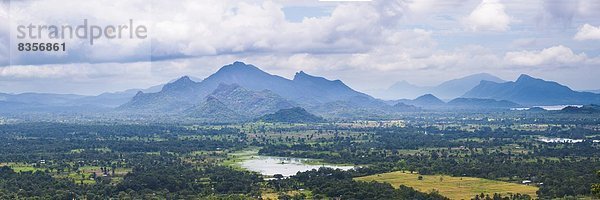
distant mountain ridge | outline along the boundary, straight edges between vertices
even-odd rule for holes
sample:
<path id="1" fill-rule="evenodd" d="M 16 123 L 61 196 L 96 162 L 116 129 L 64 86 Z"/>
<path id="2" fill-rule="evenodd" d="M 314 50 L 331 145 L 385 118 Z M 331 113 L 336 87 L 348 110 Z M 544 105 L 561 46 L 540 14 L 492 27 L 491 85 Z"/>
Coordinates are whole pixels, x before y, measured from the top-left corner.
<path id="1" fill-rule="evenodd" d="M 487 74 L 479 74 L 445 82 L 435 88 L 464 88 L 475 80 L 490 79 L 494 81 L 483 80 L 459 98 L 454 98 L 446 102 L 430 93 L 423 94 L 414 99 L 404 99 L 384 101 L 355 90 L 338 80 L 331 80 L 321 77 L 310 75 L 302 71 L 297 72 L 291 80 L 262 71 L 258 67 L 240 62 L 235 62 L 221 68 L 213 74 L 204 79 L 196 81 L 187 75 L 160 86 L 156 86 L 142 91 L 134 90 L 90 96 L 62 94 L 42 94 L 38 93 L 8 94 L 0 93 L 0 113 L 36 112 L 57 113 L 71 113 L 84 112 L 90 114 L 133 117 L 139 116 L 144 118 L 149 117 L 174 116 L 181 118 L 216 122 L 238 120 L 253 120 L 261 116 L 296 107 L 300 107 L 309 113 L 332 119 L 338 118 L 349 119 L 374 119 L 393 118 L 401 116 L 403 112 L 420 112 L 428 110 L 487 110 L 506 109 L 524 106 L 568 104 L 599 104 L 600 95 L 586 92 L 578 92 L 557 83 L 523 75 L 513 82 L 493 82 L 502 80 Z M 291 112 L 298 115 L 303 112 Z"/>
<path id="2" fill-rule="evenodd" d="M 25 104 L 32 103 L 49 105 L 62 104 L 68 104 L 73 102 L 86 96 L 81 95 L 67 94 L 61 94 L 39 93 L 30 93 L 12 94 L 0 93 L 0 101 L 24 103 Z"/>
<path id="3" fill-rule="evenodd" d="M 201 90 L 196 86 L 199 84 L 191 80 L 187 75 L 172 82 L 165 84 L 159 92 L 151 93 L 138 92 L 130 101 L 120 106 L 119 109 L 131 111 L 154 112 L 154 111 L 167 112 L 181 112 L 196 104 L 203 96 L 199 96 L 206 91 Z"/>
<path id="4" fill-rule="evenodd" d="M 502 109 L 515 108 L 520 107 L 520 105 L 516 103 L 510 101 L 504 100 L 484 99 L 472 98 L 457 98 L 452 100 L 447 103 L 447 106 L 452 108 L 455 109 L 471 109 L 469 110 L 478 109 Z"/>
<path id="5" fill-rule="evenodd" d="M 31 92 L 27 93 L 14 94 L 0 93 L 0 107 L 10 107 L 10 109 L 5 109 L 5 111 L 9 110 L 14 111 L 26 111 L 30 112 L 35 111 L 45 111 L 64 110 L 70 112 L 74 112 L 92 109 L 93 110 L 115 108 L 131 100 L 131 99 L 139 90 L 150 92 L 160 91 L 162 84 L 145 89 L 131 89 L 119 92 L 109 92 L 94 96 L 90 96 L 71 94 L 36 93 Z"/>
<path id="6" fill-rule="evenodd" d="M 385 90 L 377 91 L 373 91 L 374 96 L 385 99 L 412 99 L 427 94 L 432 94 L 442 99 L 453 99 L 459 97 L 479 84 L 483 80 L 501 83 L 506 81 L 487 73 L 480 73 L 446 81 L 436 86 L 426 87 L 428 86 L 419 86 L 411 84 L 405 81 L 401 81 L 394 84 Z"/>
<path id="7" fill-rule="evenodd" d="M 523 74 L 514 82 L 497 83 L 488 81 L 483 81 L 477 86 L 463 95 L 462 97 L 469 98 L 478 98 L 502 100 L 506 100 L 525 105 L 539 106 L 540 105 L 557 105 L 580 104 L 591 104 L 600 102 L 600 94 L 596 94 L 587 92 L 581 92 L 573 91 L 568 87 L 552 81 L 548 81 Z"/>
<path id="8" fill-rule="evenodd" d="M 391 102 L 394 103 L 416 106 L 424 109 L 433 110 L 447 110 L 451 109 L 470 110 L 475 110 L 506 109 L 519 107 L 520 105 L 516 103 L 504 100 L 500 100 L 476 98 L 455 98 L 448 102 L 444 102 L 435 96 L 431 94 L 427 94 L 412 100 L 408 99 L 403 99 Z"/>
<path id="9" fill-rule="evenodd" d="M 412 105 L 420 107 L 435 107 L 442 106 L 446 103 L 445 102 L 441 100 L 434 95 L 430 94 L 427 94 L 420 96 L 415 99 L 411 100 L 409 99 L 402 99 L 397 101 L 408 105 Z"/>
<path id="10" fill-rule="evenodd" d="M 596 90 L 591 90 L 581 91 L 584 92 L 589 92 L 593 93 L 600 94 L 600 89 Z"/>
<path id="11" fill-rule="evenodd" d="M 215 73 L 200 82 L 193 81 L 188 77 L 183 77 L 171 83 L 166 84 L 161 91 L 154 93 L 139 93 L 129 102 L 120 106 L 118 110 L 129 112 L 144 112 L 148 113 L 157 112 L 179 113 L 186 112 L 193 107 L 197 110 L 208 109 L 206 102 L 219 106 L 226 105 L 229 109 L 245 117 L 266 113 L 255 112 L 243 113 L 251 106 L 247 104 L 244 109 L 233 109 L 237 104 L 246 104 L 242 100 L 250 102 L 257 96 L 249 95 L 249 91 L 255 92 L 270 93 L 275 95 L 269 97 L 270 100 L 283 99 L 290 105 L 301 106 L 316 112 L 327 112 L 320 108 L 327 104 L 337 105 L 329 108 L 331 112 L 337 112 L 341 110 L 364 109 L 371 109 L 381 106 L 389 106 L 381 101 L 363 93 L 355 91 L 339 80 L 329 80 L 322 77 L 313 76 L 301 71 L 295 74 L 294 78 L 290 80 L 279 76 L 269 74 L 252 65 L 248 65 L 241 62 L 236 62 L 232 64 L 224 66 Z M 235 85 L 236 92 L 226 93 L 218 92 L 224 90 L 228 85 Z M 234 99 L 238 98 L 236 103 L 229 103 L 223 99 Z M 240 99 L 239 95 L 246 96 Z M 189 116 L 198 116 L 196 113 Z M 247 93 L 238 92 L 243 90 Z"/>
<path id="12" fill-rule="evenodd" d="M 592 104 L 590 105 L 583 105 L 582 107 L 568 106 L 562 109 L 561 111 L 562 113 L 581 114 L 600 114 L 600 105 Z"/>
<path id="13" fill-rule="evenodd" d="M 362 97 L 371 99 L 375 99 L 374 98 L 366 94 L 356 91 L 349 87 L 339 80 L 328 80 L 322 77 L 318 77 L 309 75 L 302 71 L 296 73 L 292 81 L 298 86 L 303 88 L 303 91 L 309 92 L 309 96 L 313 96 L 317 100 L 322 103 L 342 100 L 346 100 L 353 97 Z"/>

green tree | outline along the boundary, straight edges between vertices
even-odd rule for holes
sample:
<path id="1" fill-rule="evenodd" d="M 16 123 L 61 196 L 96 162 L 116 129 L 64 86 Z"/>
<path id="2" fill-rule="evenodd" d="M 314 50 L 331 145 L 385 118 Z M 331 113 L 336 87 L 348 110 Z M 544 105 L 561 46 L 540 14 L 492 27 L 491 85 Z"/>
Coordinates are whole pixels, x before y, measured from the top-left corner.
<path id="1" fill-rule="evenodd" d="M 592 190 L 591 188 L 592 193 L 595 197 L 600 198 L 600 183 L 597 183 L 592 185 Z M 600 177 L 600 169 L 597 173 L 597 176 Z"/>

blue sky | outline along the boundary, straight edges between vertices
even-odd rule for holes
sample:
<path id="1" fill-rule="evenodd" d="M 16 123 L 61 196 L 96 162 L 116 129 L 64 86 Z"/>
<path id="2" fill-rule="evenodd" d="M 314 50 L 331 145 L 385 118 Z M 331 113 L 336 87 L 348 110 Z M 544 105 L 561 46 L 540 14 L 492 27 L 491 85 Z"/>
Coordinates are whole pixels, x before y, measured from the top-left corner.
<path id="1" fill-rule="evenodd" d="M 600 89 L 600 11 L 600 2 L 595 0 L 533 0 L 529 1 L 507 0 L 374 0 L 370 2 L 324 2 L 313 0 L 264 1 L 260 0 L 240 1 L 217 0 L 195 1 L 139 0 L 117 1 L 106 0 L 76 1 L 51 0 L 19 1 L 1 0 L 0 13 L 0 92 L 18 93 L 25 92 L 43 92 L 91 94 L 157 85 L 184 75 L 203 78 L 215 72 L 219 67 L 238 60 L 253 64 L 270 73 L 290 78 L 299 70 L 332 79 L 340 79 L 352 87 L 364 91 L 386 88 L 396 82 L 404 80 L 420 85 L 434 85 L 446 80 L 483 72 L 490 73 L 512 81 L 522 73 L 562 83 L 579 90 Z M 124 24 L 130 19 L 149 27 L 149 39 L 114 40 L 100 39 L 93 47 L 78 39 L 41 41 L 19 40 L 15 38 L 16 26 L 29 23 L 55 25 L 81 23 L 84 18 L 97 25 Z M 18 42 L 64 42 L 69 46 L 66 53 L 24 53 L 14 50 Z"/>
<path id="2" fill-rule="evenodd" d="M 282 7 L 282 11 L 283 11 L 285 15 L 285 19 L 291 22 L 295 22 L 297 23 L 301 22 L 305 18 L 311 18 L 326 17 L 331 15 L 331 13 L 335 7 L 333 6 L 321 6 L 317 5 L 313 6 L 301 6 L 303 5 L 296 6 L 292 5 L 290 6 Z"/>

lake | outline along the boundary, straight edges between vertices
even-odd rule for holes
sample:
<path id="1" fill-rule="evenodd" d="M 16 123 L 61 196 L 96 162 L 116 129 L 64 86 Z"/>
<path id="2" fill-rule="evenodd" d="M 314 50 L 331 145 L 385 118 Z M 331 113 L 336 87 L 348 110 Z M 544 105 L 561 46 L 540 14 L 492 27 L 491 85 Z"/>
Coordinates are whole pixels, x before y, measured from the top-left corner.
<path id="1" fill-rule="evenodd" d="M 582 105 L 553 105 L 551 106 L 533 106 L 529 107 L 515 108 L 510 109 L 513 110 L 517 110 L 519 111 L 528 110 L 535 107 L 543 108 L 544 110 L 553 111 L 561 110 L 569 106 L 581 108 L 580 107 L 584 106 Z"/>
<path id="2" fill-rule="evenodd" d="M 583 139 L 579 139 L 561 138 L 552 138 L 542 137 L 538 137 L 538 139 L 537 140 L 542 142 L 549 143 L 579 143 L 584 141 Z M 592 142 L 596 143 L 600 142 L 600 140 L 592 140 Z"/>
<path id="3" fill-rule="evenodd" d="M 536 140 L 546 143 L 579 143 L 584 141 L 582 139 L 578 139 L 562 138 L 552 138 L 540 137 Z"/>
<path id="4" fill-rule="evenodd" d="M 253 156 L 252 158 L 243 161 L 240 164 L 241 167 L 251 171 L 253 171 L 266 175 L 271 176 L 275 174 L 281 174 L 286 177 L 289 176 L 294 175 L 298 172 L 308 171 L 313 169 L 317 169 L 321 167 L 327 167 L 337 169 L 348 170 L 354 168 L 353 166 L 343 166 L 327 164 L 321 165 L 306 163 L 312 159 L 301 158 L 285 157 L 258 156 Z"/>

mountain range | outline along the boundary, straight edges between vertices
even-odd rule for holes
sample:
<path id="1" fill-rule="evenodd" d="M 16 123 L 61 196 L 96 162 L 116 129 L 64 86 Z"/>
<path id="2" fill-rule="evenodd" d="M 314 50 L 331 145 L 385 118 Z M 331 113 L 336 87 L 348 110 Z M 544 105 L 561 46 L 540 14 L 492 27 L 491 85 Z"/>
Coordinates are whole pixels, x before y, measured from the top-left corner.
<path id="1" fill-rule="evenodd" d="M 61 94 L 26 93 L 22 94 L 0 94 L 0 112 L 81 112 L 106 114 L 147 115 L 170 115 L 207 121 L 252 120 L 264 115 L 287 113 L 293 108 L 299 107 L 320 117 L 331 118 L 381 118 L 397 116 L 404 112 L 419 112 L 425 110 L 450 110 L 455 109 L 466 110 L 507 109 L 521 106 L 569 104 L 599 104 L 600 94 L 574 91 L 567 87 L 554 82 L 522 75 L 515 81 L 507 82 L 488 74 L 478 74 L 459 79 L 451 80 L 429 89 L 443 94 L 447 97 L 456 96 L 460 91 L 467 90 L 457 98 L 439 99 L 435 93 L 426 93 L 414 99 L 380 100 L 351 88 L 339 80 L 331 80 L 321 77 L 310 75 L 302 71 L 296 73 L 292 80 L 270 74 L 255 66 L 239 62 L 235 62 L 221 68 L 216 72 L 204 79 L 195 79 L 185 76 L 162 85 L 143 90 L 130 90 L 114 93 L 106 93 L 96 96 L 88 96 Z M 291 110 L 299 116 L 307 116 L 300 110 Z"/>
<path id="2" fill-rule="evenodd" d="M 592 104 L 590 105 L 585 105 L 581 107 L 573 106 L 568 106 L 562 109 L 561 112 L 565 113 L 578 114 L 600 114 L 600 105 Z"/>
<path id="3" fill-rule="evenodd" d="M 397 99 L 412 99 L 425 94 L 431 94 L 443 99 L 453 99 L 459 97 L 479 84 L 482 80 L 500 83 L 507 82 L 497 77 L 487 73 L 480 73 L 446 81 L 436 86 L 420 86 L 414 85 L 406 81 L 397 82 L 385 90 L 380 90 L 372 91 L 371 94 L 378 98 L 390 100 Z"/>
<path id="4" fill-rule="evenodd" d="M 401 99 L 394 102 L 395 103 L 402 103 L 415 106 L 428 108 L 444 106 L 445 104 L 446 103 L 434 95 L 432 94 L 426 94 L 413 99 Z"/>
<path id="5" fill-rule="evenodd" d="M 393 103 L 409 105 L 416 106 L 426 109 L 433 110 L 450 110 L 454 109 L 467 110 L 506 109 L 520 107 L 521 105 L 510 101 L 504 100 L 485 99 L 479 98 L 456 98 L 448 102 L 445 102 L 435 96 L 431 94 L 426 94 L 415 99 L 403 99 L 391 102 Z"/>
<path id="6" fill-rule="evenodd" d="M 154 93 L 139 92 L 129 101 L 116 109 L 122 112 L 131 113 L 159 113 L 178 114 L 185 113 L 188 117 L 208 119 L 220 116 L 230 116 L 237 119 L 250 119 L 270 112 L 295 106 L 304 108 L 310 112 L 329 117 L 386 116 L 397 112 L 403 109 L 389 105 L 368 95 L 354 90 L 339 80 L 329 80 L 322 77 L 313 76 L 301 71 L 295 74 L 292 80 L 265 72 L 254 66 L 239 62 L 234 63 L 223 67 L 202 81 L 196 82 L 187 77 L 183 77 L 171 83 L 166 84 L 161 91 Z M 212 109 L 215 107 L 221 107 L 224 109 Z M 236 88 L 231 90 L 225 88 Z"/>
<path id="7" fill-rule="evenodd" d="M 480 84 L 464 94 L 462 97 L 467 98 L 479 98 L 484 99 L 507 100 L 523 105 L 530 106 L 553 105 L 586 104 L 600 103 L 600 94 L 574 91 L 568 87 L 552 81 L 548 81 L 523 74 L 515 81 L 499 83 L 488 81 L 481 81 Z"/>
<path id="8" fill-rule="evenodd" d="M 0 93 L 0 112 L 14 112 L 18 111 L 35 112 L 77 111 L 88 110 L 95 111 L 108 109 L 117 107 L 131 100 L 131 99 L 138 91 L 153 92 L 160 91 L 162 84 L 145 89 L 131 89 L 119 92 L 104 93 L 96 96 L 89 96 L 70 94 L 35 93 L 28 93 L 14 94 Z"/>
<path id="9" fill-rule="evenodd" d="M 218 94 L 219 85 L 224 84 L 233 84 L 238 88 L 249 91 L 268 91 L 278 96 L 272 96 L 269 98 L 281 98 L 287 100 L 291 104 L 306 107 L 314 107 L 333 102 L 340 101 L 354 101 L 351 99 L 364 99 L 359 103 L 368 106 L 380 101 L 370 96 L 356 91 L 352 89 L 339 80 L 328 80 L 324 78 L 309 75 L 302 71 L 297 73 L 292 80 L 267 73 L 252 65 L 248 65 L 241 62 L 236 62 L 232 64 L 227 65 L 205 79 L 199 82 L 192 81 L 189 77 L 185 76 L 171 83 L 166 84 L 161 91 L 154 93 L 148 93 L 140 92 L 135 95 L 131 101 L 119 107 L 120 110 L 139 112 L 171 112 L 178 113 L 205 102 L 207 96 Z M 252 101 L 256 99 L 244 99 L 247 101 Z M 380 104 L 385 105 L 382 101 Z M 223 97 L 217 99 L 223 99 Z"/>

